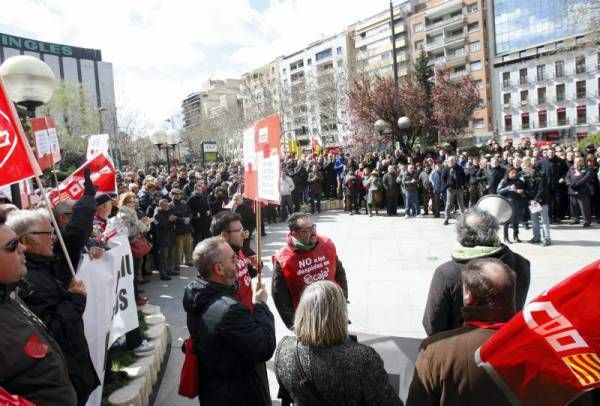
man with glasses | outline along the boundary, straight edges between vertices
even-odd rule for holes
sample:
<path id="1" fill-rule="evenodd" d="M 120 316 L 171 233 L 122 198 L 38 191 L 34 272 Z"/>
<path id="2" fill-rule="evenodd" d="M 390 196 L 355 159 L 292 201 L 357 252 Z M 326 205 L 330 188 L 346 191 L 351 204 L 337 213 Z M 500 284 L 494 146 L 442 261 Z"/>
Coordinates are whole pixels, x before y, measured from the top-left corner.
<path id="1" fill-rule="evenodd" d="M 86 289 L 82 281 L 71 278 L 67 289 L 59 280 L 61 265 L 55 258 L 53 248 L 57 237 L 45 209 L 20 210 L 10 214 L 6 223 L 19 237 L 19 241 L 26 248 L 25 255 L 28 274 L 27 281 L 31 284 L 31 289 L 18 292 L 27 305 L 46 325 L 54 338 L 64 352 L 68 368 L 69 376 L 77 394 L 77 405 L 84 405 L 92 391 L 100 384 L 90 357 L 82 319 L 86 304 Z"/>
<path id="2" fill-rule="evenodd" d="M 27 273 L 24 254 L 25 249 L 15 232 L 5 225 L 5 217 L 0 215 L 0 329 L 3 333 L 0 338 L 0 385 L 11 394 L 17 395 L 37 404 L 58 404 L 66 406 L 76 404 L 76 394 L 68 375 L 64 357 L 61 350 L 44 325 L 23 303 L 15 293 L 17 286 Z"/>
<path id="3" fill-rule="evenodd" d="M 220 236 L 228 243 L 235 253 L 236 257 L 237 282 L 237 288 L 235 294 L 235 298 L 243 304 L 253 313 L 253 309 L 251 279 L 257 275 L 257 271 L 244 254 L 242 249 L 244 240 L 247 238 L 247 234 L 242 225 L 240 215 L 229 211 L 223 211 L 213 217 L 210 230 L 213 236 Z"/>
<path id="4" fill-rule="evenodd" d="M 328 280 L 336 282 L 343 289 L 345 297 L 348 298 L 348 290 L 345 270 L 336 253 L 336 248 L 334 244 L 329 238 L 316 234 L 316 225 L 309 214 L 301 213 L 294 213 L 288 220 L 289 232 L 287 239 L 287 244 L 273 257 L 272 295 L 279 314 L 286 326 L 291 330 L 293 325 L 295 310 L 305 287 L 320 280 Z"/>

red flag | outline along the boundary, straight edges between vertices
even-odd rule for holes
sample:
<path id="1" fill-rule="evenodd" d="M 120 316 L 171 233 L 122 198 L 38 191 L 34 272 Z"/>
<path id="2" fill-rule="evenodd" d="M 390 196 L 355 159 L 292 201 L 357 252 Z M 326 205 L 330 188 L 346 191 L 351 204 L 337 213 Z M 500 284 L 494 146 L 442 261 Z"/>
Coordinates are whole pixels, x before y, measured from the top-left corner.
<path id="1" fill-rule="evenodd" d="M 475 355 L 477 363 L 491 375 L 514 403 L 521 402 L 522 405 L 563 405 L 580 393 L 600 386 L 600 296 L 598 292 L 600 288 L 600 259 L 560 283 L 536 298 L 478 349 Z"/>
<path id="2" fill-rule="evenodd" d="M 70 200 L 79 200 L 83 194 L 84 190 L 84 168 L 90 168 L 92 183 L 96 186 L 98 192 L 116 192 L 115 187 L 115 179 L 116 175 L 114 166 L 110 160 L 104 154 L 98 154 L 85 163 L 59 185 L 58 188 L 53 190 L 48 193 L 48 197 L 52 205 L 56 205 L 59 201 Z"/>
<path id="3" fill-rule="evenodd" d="M 3 82 L 0 79 L 0 186 L 11 184 L 34 176 L 41 173 L 39 166 L 35 158 L 28 142 L 13 104 L 8 98 Z"/>

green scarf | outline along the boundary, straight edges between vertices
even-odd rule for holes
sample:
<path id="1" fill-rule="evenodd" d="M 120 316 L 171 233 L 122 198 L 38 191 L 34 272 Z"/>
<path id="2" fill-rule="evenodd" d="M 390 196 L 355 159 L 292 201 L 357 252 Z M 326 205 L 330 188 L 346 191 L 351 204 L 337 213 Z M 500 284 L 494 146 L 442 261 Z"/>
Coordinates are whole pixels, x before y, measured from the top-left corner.
<path id="1" fill-rule="evenodd" d="M 308 251 L 314 248 L 316 244 L 316 241 L 315 243 L 311 243 L 305 244 L 300 241 L 294 237 L 292 237 L 292 241 L 297 248 L 303 251 Z"/>

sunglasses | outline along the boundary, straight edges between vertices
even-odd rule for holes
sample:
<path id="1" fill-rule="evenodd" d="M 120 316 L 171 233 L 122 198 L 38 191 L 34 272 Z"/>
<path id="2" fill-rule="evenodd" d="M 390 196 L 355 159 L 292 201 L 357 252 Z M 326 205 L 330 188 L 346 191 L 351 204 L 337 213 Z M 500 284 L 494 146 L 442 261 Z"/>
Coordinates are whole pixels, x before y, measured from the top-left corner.
<path id="1" fill-rule="evenodd" d="M 2 248 L 6 251 L 10 253 L 12 253 L 16 251 L 19 245 L 19 239 L 17 238 L 15 238 L 6 243 L 5 246 Z"/>

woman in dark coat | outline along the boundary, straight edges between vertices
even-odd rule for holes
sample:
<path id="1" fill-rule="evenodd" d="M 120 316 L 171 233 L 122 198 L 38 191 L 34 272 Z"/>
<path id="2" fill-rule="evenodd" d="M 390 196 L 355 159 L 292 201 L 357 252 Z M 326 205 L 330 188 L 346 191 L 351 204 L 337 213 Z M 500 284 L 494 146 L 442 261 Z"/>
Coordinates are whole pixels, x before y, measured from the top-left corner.
<path id="1" fill-rule="evenodd" d="M 505 177 L 498 186 L 497 193 L 507 198 L 511 204 L 513 209 L 513 215 L 511 221 L 513 232 L 513 240 L 516 242 L 521 242 L 518 236 L 519 230 L 519 221 L 523 218 L 522 213 L 526 205 L 525 183 L 523 181 L 518 175 L 518 169 L 513 167 L 509 169 Z M 504 226 L 504 242 L 510 244 L 511 242 L 508 236 L 508 231 L 509 225 L 507 222 Z"/>
<path id="2" fill-rule="evenodd" d="M 401 401 L 390 384 L 381 358 L 372 348 L 349 340 L 347 327 L 348 323 L 346 300 L 341 288 L 335 283 L 328 281 L 321 281 L 309 285 L 304 291 L 295 314 L 294 329 L 296 337 L 284 337 L 279 344 L 275 356 L 275 372 L 278 380 L 292 398 L 295 406 L 318 405 L 371 405 L 375 406 L 402 405 Z"/>
<path id="3" fill-rule="evenodd" d="M 573 220 L 571 224 L 579 224 L 579 215 L 583 216 L 583 227 L 590 227 L 591 223 L 591 207 L 592 183 L 594 172 L 585 166 L 583 157 L 577 157 L 574 162 L 573 166 L 569 170 L 565 178 L 565 182 L 568 187 L 568 192 L 570 203 L 571 216 Z"/>

